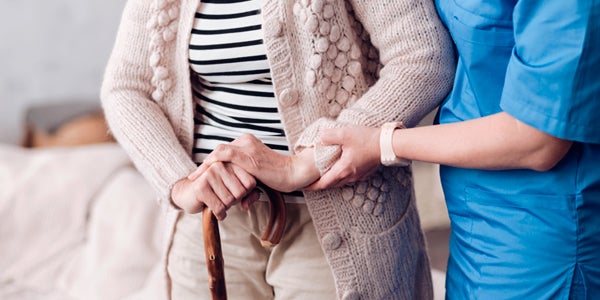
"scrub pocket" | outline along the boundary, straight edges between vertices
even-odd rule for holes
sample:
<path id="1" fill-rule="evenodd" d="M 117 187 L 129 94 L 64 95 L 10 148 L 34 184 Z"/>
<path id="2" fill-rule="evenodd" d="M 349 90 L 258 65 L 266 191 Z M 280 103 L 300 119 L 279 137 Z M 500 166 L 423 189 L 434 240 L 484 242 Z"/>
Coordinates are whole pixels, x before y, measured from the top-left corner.
<path id="1" fill-rule="evenodd" d="M 481 100 L 479 104 L 480 115 L 484 116 L 499 112 L 500 108 L 497 99 L 501 99 L 502 85 L 497 82 L 504 82 L 504 75 L 508 62 L 505 58 L 510 57 L 514 44 L 514 36 L 510 20 L 501 20 L 482 17 L 472 13 L 455 4 L 448 19 L 448 25 L 460 56 L 460 62 L 465 65 L 467 79 L 475 94 L 475 98 Z M 492 101 L 485 101 L 485 99 L 492 99 Z M 501 60 L 493 58 L 502 58 Z"/>
<path id="2" fill-rule="evenodd" d="M 479 291 L 485 291 L 485 295 L 478 295 L 477 299 L 484 297 L 490 299 L 547 299 L 568 298 L 577 258 L 577 230 L 576 197 L 567 195 L 524 194 L 510 195 L 494 193 L 472 188 L 465 188 L 465 208 L 469 213 L 469 243 L 462 254 L 472 259 L 473 264 L 469 270 L 473 273 L 468 275 L 476 281 L 472 289 L 475 294 Z"/>

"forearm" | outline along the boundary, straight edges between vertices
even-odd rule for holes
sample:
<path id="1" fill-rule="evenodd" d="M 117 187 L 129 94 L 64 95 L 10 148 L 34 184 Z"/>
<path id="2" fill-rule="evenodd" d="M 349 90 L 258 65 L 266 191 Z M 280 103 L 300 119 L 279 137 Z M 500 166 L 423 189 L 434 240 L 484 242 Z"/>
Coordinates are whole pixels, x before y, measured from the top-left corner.
<path id="1" fill-rule="evenodd" d="M 152 83 L 153 72 L 149 62 L 152 54 L 148 46 L 152 39 L 152 33 L 149 27 L 145 26 L 154 9 L 151 1 L 127 1 L 111 55 L 107 64 L 101 90 L 101 100 L 105 115 L 111 131 L 126 151 L 145 178 L 158 193 L 160 201 L 168 201 L 172 185 L 195 169 L 195 165 L 191 159 L 189 149 L 181 145 L 176 134 L 181 131 L 174 128 L 166 114 L 157 102 L 151 99 L 151 95 L 156 88 Z"/>
<path id="2" fill-rule="evenodd" d="M 552 168 L 566 153 L 570 149 L 571 142 L 553 137 L 523 123 L 504 113 L 500 113 L 486 117 L 457 123 L 422 127 L 395 131 L 393 141 L 394 150 L 397 156 L 410 159 L 430 162 L 466 168 L 491 169 L 503 169 L 526 168 L 542 171 Z"/>

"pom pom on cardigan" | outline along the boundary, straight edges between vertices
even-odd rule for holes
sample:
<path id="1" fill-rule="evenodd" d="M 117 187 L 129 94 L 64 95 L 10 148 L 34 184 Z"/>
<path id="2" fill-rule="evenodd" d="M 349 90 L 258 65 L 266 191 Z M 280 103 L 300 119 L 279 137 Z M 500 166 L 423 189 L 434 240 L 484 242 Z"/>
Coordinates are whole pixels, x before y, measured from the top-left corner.
<path id="1" fill-rule="evenodd" d="M 177 22 L 175 22 L 178 18 L 180 13 L 180 9 L 174 0 L 155 0 L 153 4 L 155 12 L 146 25 L 151 31 L 151 36 L 149 64 L 153 69 L 152 83 L 154 87 L 152 94 L 152 99 L 156 101 L 161 101 L 164 97 L 165 93 L 169 91 L 173 86 L 172 82 L 168 79 L 169 73 L 162 59 L 168 55 L 163 52 L 166 51 L 165 43 L 174 40 L 176 36 Z"/>

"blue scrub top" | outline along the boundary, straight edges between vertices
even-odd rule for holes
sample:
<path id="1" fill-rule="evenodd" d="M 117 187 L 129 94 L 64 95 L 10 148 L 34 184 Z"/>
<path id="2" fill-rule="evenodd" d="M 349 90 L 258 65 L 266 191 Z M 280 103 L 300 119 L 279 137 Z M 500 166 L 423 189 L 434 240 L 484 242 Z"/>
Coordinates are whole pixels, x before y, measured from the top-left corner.
<path id="1" fill-rule="evenodd" d="M 552 135 L 575 142 L 566 156 L 551 171 L 539 172 L 528 170 L 486 171 L 442 166 L 441 173 L 452 229 L 447 279 L 447 297 L 453 299 L 575 299 L 579 296 L 600 300 L 600 1 L 567 1 L 563 0 L 519 1 L 436 0 L 439 14 L 452 36 L 459 56 L 454 87 L 440 110 L 439 123 L 451 123 L 480 117 L 504 111 L 523 122 Z"/>

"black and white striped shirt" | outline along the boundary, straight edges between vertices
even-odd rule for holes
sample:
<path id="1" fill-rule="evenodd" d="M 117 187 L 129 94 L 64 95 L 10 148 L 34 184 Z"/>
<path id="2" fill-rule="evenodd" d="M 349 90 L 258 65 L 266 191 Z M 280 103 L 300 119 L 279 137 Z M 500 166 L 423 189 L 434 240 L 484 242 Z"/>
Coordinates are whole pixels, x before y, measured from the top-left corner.
<path id="1" fill-rule="evenodd" d="M 288 148 L 275 99 L 270 74 L 270 67 L 267 60 L 266 51 L 262 38 L 263 34 L 260 8 L 263 0 L 202 0 L 196 13 L 189 48 L 189 63 L 196 80 L 192 80 L 195 111 L 195 140 L 193 150 L 193 159 L 198 165 L 218 144 L 230 142 L 244 133 L 251 133 L 272 149 L 284 154 L 288 154 Z"/>

